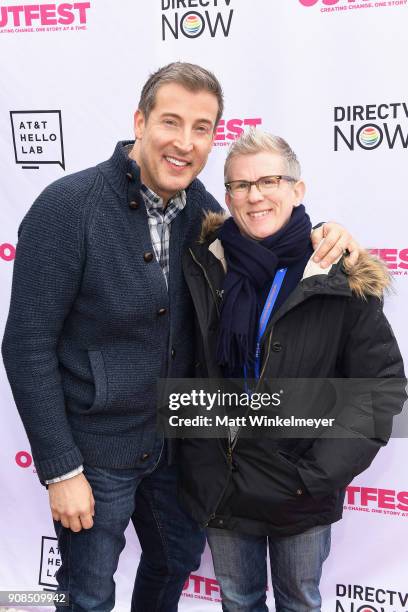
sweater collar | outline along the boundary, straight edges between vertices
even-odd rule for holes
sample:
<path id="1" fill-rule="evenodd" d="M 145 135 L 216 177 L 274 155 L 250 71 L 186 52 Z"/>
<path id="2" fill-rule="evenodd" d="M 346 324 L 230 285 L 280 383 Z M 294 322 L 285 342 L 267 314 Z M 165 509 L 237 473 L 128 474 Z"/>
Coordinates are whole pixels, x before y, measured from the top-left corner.
<path id="1" fill-rule="evenodd" d="M 117 143 L 112 156 L 106 161 L 101 163 L 97 166 L 104 175 L 109 183 L 119 196 L 122 197 L 127 194 L 131 197 L 141 200 L 140 189 L 141 189 L 140 170 L 139 166 L 128 156 L 129 148 L 133 146 L 134 141 L 130 140 L 125 140 Z M 200 188 L 200 180 L 194 179 L 192 183 L 182 192 L 182 198 L 185 206 L 186 198 L 190 192 Z"/>
<path id="2" fill-rule="evenodd" d="M 128 145 L 133 145 L 133 141 L 119 141 L 115 148 L 112 156 L 106 161 L 98 165 L 99 168 L 118 195 L 122 197 L 126 194 L 131 186 L 136 186 L 138 192 L 140 189 L 140 171 L 138 167 L 128 155 Z"/>

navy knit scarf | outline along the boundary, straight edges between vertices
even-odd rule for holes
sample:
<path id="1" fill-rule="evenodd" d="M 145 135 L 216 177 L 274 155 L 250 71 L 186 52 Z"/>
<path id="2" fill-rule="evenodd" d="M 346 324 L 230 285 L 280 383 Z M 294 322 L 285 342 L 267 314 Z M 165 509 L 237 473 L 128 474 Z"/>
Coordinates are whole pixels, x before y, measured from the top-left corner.
<path id="1" fill-rule="evenodd" d="M 229 218 L 223 225 L 218 235 L 224 249 L 227 265 L 227 271 L 223 286 L 223 303 L 220 318 L 217 345 L 217 363 L 229 372 L 234 372 L 246 366 L 251 367 L 253 363 L 255 346 L 260 314 L 258 302 L 258 295 L 267 282 L 271 285 L 277 269 L 290 266 L 303 257 L 310 243 L 311 223 L 303 205 L 294 208 L 289 222 L 276 233 L 261 241 L 257 241 L 242 235 L 233 218 Z"/>

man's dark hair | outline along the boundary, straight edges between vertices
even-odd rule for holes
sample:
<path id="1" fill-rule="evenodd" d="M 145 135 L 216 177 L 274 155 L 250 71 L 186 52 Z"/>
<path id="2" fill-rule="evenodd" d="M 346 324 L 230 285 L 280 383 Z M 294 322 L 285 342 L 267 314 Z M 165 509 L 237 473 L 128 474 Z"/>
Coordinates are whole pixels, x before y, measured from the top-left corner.
<path id="1" fill-rule="evenodd" d="M 224 106 L 222 89 L 220 83 L 213 73 L 205 69 L 198 65 L 185 62 L 173 62 L 161 68 L 151 75 L 143 87 L 138 107 L 145 117 L 147 119 L 155 104 L 157 91 L 163 85 L 173 83 L 179 84 L 191 92 L 206 91 L 213 94 L 216 98 L 218 103 L 218 110 L 215 127 L 217 125 L 222 115 Z"/>

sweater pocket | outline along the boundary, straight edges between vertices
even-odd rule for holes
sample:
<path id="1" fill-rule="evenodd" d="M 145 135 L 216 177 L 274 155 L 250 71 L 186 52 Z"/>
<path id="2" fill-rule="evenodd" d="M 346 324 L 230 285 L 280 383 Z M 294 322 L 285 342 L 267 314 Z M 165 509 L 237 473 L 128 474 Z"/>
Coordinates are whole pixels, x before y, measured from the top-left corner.
<path id="1" fill-rule="evenodd" d="M 107 379 L 104 360 L 102 352 L 97 350 L 89 350 L 88 352 L 95 389 L 94 400 L 91 406 L 87 412 L 98 412 L 105 408 L 107 401 Z"/>
<path id="2" fill-rule="evenodd" d="M 162 372 L 162 359 L 165 346 L 146 347 L 147 342 L 141 342 L 139 347 L 137 343 L 123 344 L 118 344 L 98 349 L 94 348 L 88 351 L 91 370 L 94 386 L 94 396 L 89 399 L 93 402 L 87 413 L 100 414 L 109 417 L 110 415 L 126 417 L 132 415 L 133 424 L 140 425 L 149 419 L 153 420 L 156 416 L 157 394 L 157 381 Z M 151 334 L 150 329 L 146 334 Z"/>

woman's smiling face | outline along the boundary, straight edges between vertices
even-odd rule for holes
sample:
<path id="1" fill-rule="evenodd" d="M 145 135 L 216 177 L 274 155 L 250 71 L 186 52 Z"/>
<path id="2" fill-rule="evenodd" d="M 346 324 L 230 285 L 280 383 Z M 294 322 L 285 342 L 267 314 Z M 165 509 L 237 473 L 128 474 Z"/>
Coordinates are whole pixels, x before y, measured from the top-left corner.
<path id="1" fill-rule="evenodd" d="M 303 181 L 289 181 L 281 178 L 275 186 L 268 187 L 262 194 L 256 185 L 251 186 L 249 192 L 245 192 L 234 195 L 227 190 L 225 200 L 230 212 L 242 234 L 256 240 L 262 240 L 274 234 L 284 226 L 289 221 L 294 207 L 299 205 L 302 201 L 305 190 Z M 227 182 L 238 181 L 256 181 L 261 178 L 288 175 L 285 160 L 277 153 L 263 151 L 255 154 L 239 155 L 232 157 L 229 163 Z"/>

